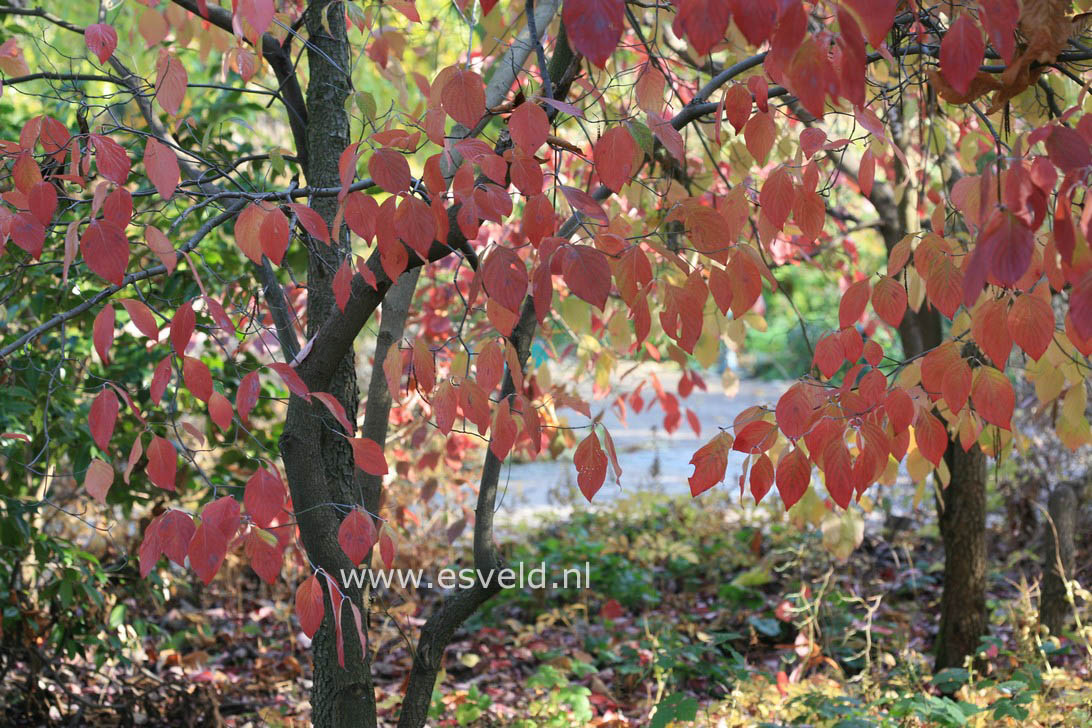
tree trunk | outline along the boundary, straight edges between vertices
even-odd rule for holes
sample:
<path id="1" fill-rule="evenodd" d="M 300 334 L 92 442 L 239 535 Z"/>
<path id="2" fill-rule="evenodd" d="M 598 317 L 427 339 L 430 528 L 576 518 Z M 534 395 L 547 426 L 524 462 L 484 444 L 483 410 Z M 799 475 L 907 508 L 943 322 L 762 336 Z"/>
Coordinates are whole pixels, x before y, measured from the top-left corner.
<path id="1" fill-rule="evenodd" d="M 987 630 L 987 613 L 985 601 L 986 579 L 986 551 L 985 528 L 986 502 L 986 457 L 977 444 L 966 452 L 958 442 L 950 442 L 944 458 L 951 475 L 949 485 L 937 493 L 938 518 L 945 551 L 945 565 L 939 629 L 935 644 L 935 670 L 963 666 L 966 658 L 975 654 L 981 637 Z"/>
<path id="2" fill-rule="evenodd" d="M 350 446 L 335 421 L 320 403 L 291 397 L 281 442 L 281 450 L 302 540 L 311 563 L 337 582 L 341 570 L 354 568 L 337 543 L 338 526 L 350 507 L 363 502 L 362 473 L 356 468 Z M 348 72 L 350 65 L 343 4 L 338 0 L 311 0 L 305 17 L 309 36 L 306 138 L 307 160 L 305 172 L 310 187 L 339 187 L 338 160 L 349 141 L 349 119 L 344 107 L 350 90 Z M 338 663 L 334 612 L 324 576 L 319 577 L 325 592 L 325 616 L 312 644 L 314 671 L 311 696 L 313 724 L 319 727 L 376 726 L 374 690 L 367 656 L 351 628 L 344 630 L 345 667 Z M 333 276 L 350 250 L 346 233 L 329 246 L 308 240 L 307 303 L 307 335 L 313 336 L 336 310 L 332 286 Z M 354 357 L 351 348 L 322 389 L 338 399 L 351 420 L 355 420 L 359 399 Z M 337 198 L 324 197 L 311 200 L 312 207 L 330 224 L 336 212 Z M 342 587 L 345 598 L 367 614 L 361 590 Z M 348 605 L 341 604 L 346 622 L 353 624 Z"/>
<path id="3" fill-rule="evenodd" d="M 1048 521 L 1045 526 L 1043 557 L 1043 571 L 1040 594 L 1039 623 L 1048 628 L 1052 636 L 1060 636 L 1072 615 L 1072 606 L 1067 598 L 1066 581 L 1073 578 L 1075 558 L 1074 539 L 1078 507 L 1078 501 L 1073 487 L 1067 483 L 1061 483 L 1053 489 L 1048 502 Z"/>
<path id="4" fill-rule="evenodd" d="M 986 467 L 984 454 L 977 445 L 965 452 L 957 439 L 949 432 L 945 458 L 950 474 L 949 484 L 938 497 L 938 515 L 945 552 L 945 577 L 941 602 L 940 622 L 935 647 L 937 669 L 962 665 L 966 657 L 974 654 L 987 626 L 985 603 L 986 572 L 985 497 Z M 870 199 L 880 218 L 880 230 L 889 253 L 909 231 L 920 229 L 911 218 L 917 212 L 910 204 L 910 194 L 904 194 L 897 200 L 891 185 L 875 185 Z M 943 340 L 942 319 L 938 312 L 924 303 L 919 311 L 908 310 L 898 328 L 904 356 L 908 359 L 919 356 L 941 344 Z M 896 143 L 907 143 L 906 128 L 895 114 L 891 124 Z M 895 184 L 906 182 L 906 171 L 896 156 L 895 161 Z"/>

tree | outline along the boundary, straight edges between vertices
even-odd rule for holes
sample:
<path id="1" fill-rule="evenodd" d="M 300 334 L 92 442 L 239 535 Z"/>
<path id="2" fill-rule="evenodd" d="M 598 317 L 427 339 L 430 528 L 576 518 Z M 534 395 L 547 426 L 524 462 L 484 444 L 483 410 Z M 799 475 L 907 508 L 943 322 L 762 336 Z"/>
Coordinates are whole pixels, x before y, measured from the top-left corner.
<path id="1" fill-rule="evenodd" d="M 5 7 L 4 91 L 22 115 L 3 151 L 8 180 L 0 221 L 8 314 L 0 355 L 27 408 L 2 410 L 11 481 L 38 478 L 44 464 L 76 478 L 97 502 L 164 501 L 163 491 L 205 498 L 199 513 L 168 505 L 146 528 L 138 560 L 146 576 L 166 557 L 210 582 L 230 549 L 242 548 L 262 579 L 277 580 L 287 551 L 305 556 L 295 602 L 301 628 L 314 638 L 313 719 L 318 726 L 377 723 L 367 650 L 368 596 L 338 575 L 379 555 L 392 568 L 398 530 L 414 527 L 414 482 L 476 462 L 475 437 L 486 441 L 472 514 L 474 567 L 487 574 L 504 565 L 491 536 L 499 476 L 505 458 L 573 447 L 580 488 L 589 501 L 619 468 L 610 435 L 571 385 L 581 371 L 594 371 L 601 393 L 616 360 L 668 358 L 685 371 L 680 391 L 697 385 L 724 337 L 740 346 L 763 321 L 754 304 L 800 266 L 816 268 L 841 293 L 835 328 L 814 341 L 812 370 L 768 408 L 750 408 L 693 455 L 695 497 L 725 479 L 729 450 L 748 454 L 739 482 L 759 501 L 773 486 L 798 521 L 867 503 L 872 485 L 893 483 L 902 466 L 917 483 L 934 473 L 948 555 L 938 665 L 957 664 L 974 651 L 985 626 L 985 456 L 1000 458 L 1022 441 L 1012 433 L 1015 376 L 1032 381 L 1059 437 L 1071 448 L 1090 442 L 1086 383 L 1092 346 L 1092 214 L 1082 195 L 1092 161 L 1092 132 L 1073 66 L 1092 54 L 1065 44 L 1079 29 L 1070 3 L 846 1 L 836 3 L 679 0 L 669 8 L 619 0 L 308 2 L 174 0 L 57 15 L 40 7 Z M 399 725 L 422 726 L 446 647 L 462 623 L 500 588 L 495 581 L 452 593 L 428 618 L 416 643 Z M 527 363 L 538 332 L 569 336 L 566 383 Z M 652 381 L 668 431 L 701 418 Z M 380 310 L 362 419 L 356 366 Z M 562 407 L 583 414 L 586 433 L 559 426 Z M 639 390 L 612 394 L 612 407 L 643 406 Z M 67 387 L 59 414 L 44 392 Z"/>

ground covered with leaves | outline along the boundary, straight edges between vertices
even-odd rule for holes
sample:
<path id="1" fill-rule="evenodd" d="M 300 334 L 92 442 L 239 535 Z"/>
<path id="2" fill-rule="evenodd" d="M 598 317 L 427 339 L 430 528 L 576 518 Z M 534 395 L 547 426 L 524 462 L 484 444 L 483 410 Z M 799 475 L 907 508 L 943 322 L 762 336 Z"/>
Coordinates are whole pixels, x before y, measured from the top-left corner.
<path id="1" fill-rule="evenodd" d="M 1088 725 L 1092 720 L 1092 650 L 1087 593 L 1077 592 L 1079 624 L 1061 640 L 1043 637 L 1037 626 L 1037 580 L 1041 569 L 1030 509 L 1021 517 L 1018 493 L 1005 493 L 1009 515 L 991 526 L 990 632 L 977 665 L 933 675 L 928 650 L 934 636 L 942 561 L 928 503 L 916 509 L 914 518 L 871 515 L 862 523 L 801 530 L 773 508 L 744 508 L 724 494 L 693 501 L 644 495 L 527 530 L 509 529 L 505 554 L 510 564 L 530 569 L 544 563 L 552 578 L 574 567 L 590 586 L 505 591 L 467 625 L 450 648 L 431 710 L 435 726 L 543 726 L 792 725 L 831 726 Z M 265 585 L 240 561 L 227 563 L 225 577 L 199 588 L 172 566 L 143 582 L 123 556 L 130 544 L 111 542 L 98 555 L 71 553 L 69 569 L 88 559 L 102 559 L 106 576 L 98 583 L 88 579 L 50 596 L 21 634 L 3 634 L 2 723 L 13 725 L 307 725 L 310 674 L 307 642 L 294 621 L 290 587 Z M 422 612 L 436 592 L 395 588 L 375 598 L 374 668 L 381 716 L 396 714 Z M 449 550 L 426 544 L 399 546 L 406 567 L 429 563 L 458 567 L 466 557 L 457 541 Z M 1090 543 L 1080 544 L 1078 581 L 1092 582 Z M 68 655 L 56 652 L 57 628 L 85 637 L 66 640 Z M 105 629 L 83 630 L 97 620 Z"/>

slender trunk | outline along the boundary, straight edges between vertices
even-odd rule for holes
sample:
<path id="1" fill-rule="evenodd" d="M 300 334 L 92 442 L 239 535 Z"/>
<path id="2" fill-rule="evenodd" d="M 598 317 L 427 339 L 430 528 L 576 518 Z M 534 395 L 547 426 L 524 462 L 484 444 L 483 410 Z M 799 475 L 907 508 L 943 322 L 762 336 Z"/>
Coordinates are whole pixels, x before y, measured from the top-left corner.
<path id="1" fill-rule="evenodd" d="M 951 474 L 949 485 L 937 493 L 938 518 L 945 551 L 945 565 L 939 629 L 935 644 L 935 670 L 963 666 L 966 658 L 976 654 L 981 636 L 987 632 L 985 519 L 986 511 L 986 457 L 977 444 L 966 451 L 956 442 L 950 442 L 944 458 Z"/>
<path id="2" fill-rule="evenodd" d="M 949 484 L 937 496 L 938 518 L 945 551 L 945 574 L 937 639 L 935 643 L 936 669 L 963 665 L 965 658 L 976 653 L 981 636 L 986 633 L 988 616 L 985 605 L 986 573 L 985 493 L 986 475 L 986 457 L 977 445 L 965 452 L 955 436 L 949 432 L 945 458 L 950 474 Z M 940 345 L 943 340 L 942 319 L 936 310 L 924 304 L 919 311 L 908 310 L 898 328 L 904 356 L 908 358 L 918 356 Z M 880 218 L 882 232 L 888 252 L 912 229 L 910 215 L 916 214 L 909 204 L 909 195 L 905 194 L 896 202 L 891 186 L 879 185 L 874 188 L 871 200 Z M 904 141 L 905 129 L 896 116 L 891 124 L 897 143 Z M 896 185 L 905 181 L 905 170 L 895 158 Z"/>
<path id="3" fill-rule="evenodd" d="M 1044 527 L 1043 572 L 1040 593 L 1040 624 L 1048 628 L 1052 636 L 1060 636 L 1072 616 L 1072 607 L 1067 597 L 1066 581 L 1074 578 L 1075 550 L 1074 538 L 1077 526 L 1078 501 L 1073 487 L 1068 483 L 1060 483 L 1053 488 L 1048 503 L 1048 520 Z"/>
<path id="4" fill-rule="evenodd" d="M 303 544 L 312 564 L 337 580 L 340 570 L 354 567 L 339 547 L 336 536 L 341 519 L 352 505 L 362 503 L 362 474 L 355 467 L 350 447 L 339 427 L 322 405 L 292 396 L 281 441 L 281 451 Z M 307 90 L 307 183 L 312 186 L 335 187 L 340 184 L 338 160 L 349 141 L 349 120 L 344 106 L 350 90 L 348 71 L 350 64 L 342 3 L 338 0 L 311 0 L 307 12 L 309 84 Z M 326 592 L 324 620 L 313 642 L 314 674 L 311 696 L 313 725 L 321 727 L 376 726 L 374 691 L 368 659 L 351 628 L 344 631 L 345 666 L 339 665 L 333 606 Z M 334 274 L 349 251 L 347 234 L 328 246 L 308 240 L 308 265 L 307 334 L 312 337 L 336 310 L 332 284 Z M 324 390 L 336 397 L 352 420 L 360 402 L 352 349 L 339 363 Z M 336 211 L 337 199 L 326 197 L 311 200 L 312 207 L 330 224 Z M 344 596 L 366 614 L 367 609 L 359 589 L 343 588 Z M 341 604 L 346 622 L 352 623 L 348 605 Z"/>

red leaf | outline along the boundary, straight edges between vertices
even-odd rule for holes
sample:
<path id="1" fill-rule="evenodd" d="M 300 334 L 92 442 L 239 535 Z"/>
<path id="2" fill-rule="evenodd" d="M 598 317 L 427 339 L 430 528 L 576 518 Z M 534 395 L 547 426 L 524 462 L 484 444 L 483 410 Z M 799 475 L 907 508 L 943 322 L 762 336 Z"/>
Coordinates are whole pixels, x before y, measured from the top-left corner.
<path id="1" fill-rule="evenodd" d="M 862 155 L 858 172 L 858 184 L 862 194 L 866 197 L 870 197 L 873 187 L 875 172 L 875 157 L 870 147 Z"/>
<path id="2" fill-rule="evenodd" d="M 776 441 L 777 427 L 771 423 L 763 420 L 754 420 L 737 430 L 733 446 L 734 450 L 750 454 L 768 451 Z"/>
<path id="3" fill-rule="evenodd" d="M 27 252 L 36 260 L 40 259 L 46 233 L 45 225 L 31 212 L 23 211 L 16 214 L 11 221 L 11 238 L 16 245 Z"/>
<path id="4" fill-rule="evenodd" d="M 36 220 L 44 226 L 50 223 L 57 206 L 57 190 L 51 182 L 42 181 L 35 184 L 30 190 L 28 197 L 29 208 Z"/>
<path id="5" fill-rule="evenodd" d="M 273 21 L 275 12 L 273 0 L 241 0 L 236 8 L 237 18 L 241 17 L 249 23 L 254 34 L 251 38 L 257 37 L 265 33 Z"/>
<path id="6" fill-rule="evenodd" d="M 606 226 L 609 222 L 608 217 L 598 202 L 592 196 L 580 189 L 562 185 L 561 190 L 569 203 L 575 210 L 581 213 L 590 219 Z"/>
<path id="7" fill-rule="evenodd" d="M 324 220 L 320 214 L 305 204 L 299 203 L 290 203 L 288 206 L 296 215 L 299 222 L 308 233 L 308 234 L 324 243 L 329 244 L 330 240 L 329 230 Z"/>
<path id="8" fill-rule="evenodd" d="M 874 48 L 880 48 L 888 32 L 893 24 L 898 0 L 843 0 L 843 4 L 849 7 L 861 22 L 865 35 Z"/>
<path id="9" fill-rule="evenodd" d="M 148 177 L 152 182 L 160 196 L 165 200 L 169 200 L 173 195 L 180 178 L 179 166 L 176 155 L 170 148 L 149 135 L 146 143 L 143 161 Z"/>
<path id="10" fill-rule="evenodd" d="M 244 505 L 252 520 L 259 526 L 263 528 L 268 528 L 281 512 L 286 498 L 286 489 L 280 477 L 274 472 L 261 466 L 248 480 L 244 492 Z"/>
<path id="11" fill-rule="evenodd" d="M 915 439 L 919 450 L 923 456 L 935 466 L 939 466 L 948 444 L 947 432 L 941 421 L 928 412 L 922 411 L 918 416 L 914 429 Z"/>
<path id="12" fill-rule="evenodd" d="M 262 252 L 261 226 L 268 212 L 259 205 L 254 202 L 242 210 L 235 220 L 234 229 L 234 238 L 237 245 L 244 254 L 254 263 L 262 264 Z"/>
<path id="13" fill-rule="evenodd" d="M 1030 293 L 1026 293 L 1016 298 L 1008 312 L 1008 328 L 1013 340 L 1034 360 L 1038 361 L 1047 350 L 1053 338 L 1055 328 L 1054 313 L 1049 303 Z"/>
<path id="14" fill-rule="evenodd" d="M 310 394 L 305 383 L 299 376 L 292 367 L 285 363 L 275 362 L 268 366 L 275 371 L 292 394 L 305 400 L 309 400 Z"/>
<path id="15" fill-rule="evenodd" d="M 90 269 L 102 278 L 115 285 L 122 286 L 129 259 L 129 243 L 122 228 L 112 221 L 105 219 L 97 219 L 91 221 L 80 240 L 81 251 L 84 259 Z"/>
<path id="16" fill-rule="evenodd" d="M 896 279 L 882 275 L 872 291 L 872 305 L 876 313 L 884 322 L 893 327 L 897 328 L 902 321 L 907 307 L 908 297 L 906 290 Z"/>
<path id="17" fill-rule="evenodd" d="M 843 509 L 848 507 L 854 490 L 852 476 L 852 462 L 851 457 L 843 438 L 840 434 L 827 441 L 822 452 L 822 466 L 824 474 L 824 482 L 828 492 L 835 503 Z"/>
<path id="18" fill-rule="evenodd" d="M 818 367 L 821 374 L 828 379 L 836 373 L 846 359 L 841 341 L 837 334 L 829 333 L 820 338 L 816 344 L 813 359 L 813 364 Z"/>
<path id="19" fill-rule="evenodd" d="M 486 99 L 484 85 L 481 77 L 473 71 L 459 69 L 449 75 L 441 93 L 441 103 L 445 112 L 459 124 L 472 129 L 486 112 Z"/>
<path id="20" fill-rule="evenodd" d="M 256 404 L 260 391 L 260 381 L 258 371 L 252 371 L 243 377 L 237 390 L 235 406 L 243 425 L 249 428 L 249 415 Z"/>
<path id="21" fill-rule="evenodd" d="M 181 61 L 171 55 L 165 49 L 161 49 L 156 62 L 157 77 L 155 85 L 155 97 L 160 106 L 171 116 L 177 116 L 185 96 L 188 79 L 187 73 Z"/>
<path id="22" fill-rule="evenodd" d="M 237 532 L 240 522 L 240 510 L 238 502 L 232 496 L 223 496 L 207 504 L 202 511 L 201 517 L 203 523 L 208 525 L 214 529 L 223 537 L 226 542 L 230 542 Z"/>
<path id="23" fill-rule="evenodd" d="M 1065 172 L 1083 169 L 1092 164 L 1092 151 L 1088 142 L 1077 131 L 1065 126 L 1055 126 L 1050 128 L 1050 133 L 1046 139 L 1045 146 L 1051 161 L 1060 169 Z"/>
<path id="24" fill-rule="evenodd" d="M 869 300 L 870 286 L 866 278 L 850 285 L 842 296 L 839 307 L 839 324 L 841 328 L 852 326 L 859 321 Z"/>
<path id="25" fill-rule="evenodd" d="M 194 357 L 187 357 L 183 358 L 183 381 L 187 389 L 198 399 L 203 402 L 207 402 L 212 394 L 213 386 L 210 369 L 202 361 Z"/>
<path id="26" fill-rule="evenodd" d="M 150 397 L 155 404 L 159 404 L 165 391 L 171 375 L 171 356 L 169 355 L 162 359 L 156 367 L 154 371 L 150 386 Z"/>
<path id="27" fill-rule="evenodd" d="M 1007 306 L 1005 300 L 991 299 L 982 303 L 971 319 L 973 337 L 976 343 L 990 358 L 996 367 L 1004 371 L 1013 343 L 1007 324 Z"/>
<path id="28" fill-rule="evenodd" d="M 116 142 L 109 138 L 98 134 L 90 134 L 89 138 L 95 149 L 95 156 L 99 173 L 108 180 L 118 185 L 124 185 L 128 177 L 131 165 L 125 149 Z"/>
<path id="29" fill-rule="evenodd" d="M 338 542 L 342 550 L 354 565 L 362 563 L 377 540 L 376 529 L 372 517 L 359 509 L 353 508 L 340 525 L 338 532 Z"/>
<path id="30" fill-rule="evenodd" d="M 611 271 L 605 255 L 601 250 L 585 245 L 567 246 L 562 252 L 562 272 L 566 284 L 574 294 L 603 311 L 611 288 Z"/>
<path id="31" fill-rule="evenodd" d="M 107 304 L 96 316 L 93 323 L 93 333 L 92 338 L 95 350 L 104 366 L 110 363 L 109 352 L 114 340 L 115 332 L 115 312 L 112 305 Z"/>
<path id="32" fill-rule="evenodd" d="M 951 26 L 942 41 L 940 52 L 941 72 L 948 83 L 960 94 L 967 93 L 984 59 L 985 45 L 981 30 L 968 13 L 964 12 Z"/>
<path id="33" fill-rule="evenodd" d="M 597 435 L 593 430 L 578 446 L 574 454 L 574 464 L 577 470 L 578 484 L 581 491 L 590 503 L 605 481 L 608 462 L 608 458 L 601 446 Z"/>
<path id="34" fill-rule="evenodd" d="M 664 146 L 667 150 L 680 164 L 685 165 L 685 143 L 680 133 L 672 124 L 670 120 L 655 112 L 649 112 L 648 117 L 648 126 L 655 136 Z"/>
<path id="35" fill-rule="evenodd" d="M 311 395 L 321 401 L 335 418 L 347 435 L 353 433 L 353 428 L 346 415 L 345 409 L 339 401 L 331 394 L 324 392 L 312 392 Z"/>
<path id="36" fill-rule="evenodd" d="M 926 291 L 929 299 L 937 309 L 948 318 L 953 318 L 960 305 L 964 300 L 964 290 L 963 275 L 959 268 L 945 256 L 941 256 L 941 260 L 937 261 L 931 268 L 926 285 Z"/>
<path id="37" fill-rule="evenodd" d="M 315 574 L 313 574 L 301 583 L 296 592 L 295 602 L 297 615 L 302 630 L 309 638 L 313 638 L 315 634 L 321 625 L 324 614 L 324 605 L 322 587 Z"/>
<path id="38" fill-rule="evenodd" d="M 777 18 L 779 4 L 775 3 L 759 2 L 752 0 L 728 0 L 733 14 L 734 22 L 751 46 L 760 46 L 769 38 Z"/>
<path id="39" fill-rule="evenodd" d="M 971 396 L 975 410 L 988 422 L 1006 430 L 1010 430 L 1015 398 L 1012 384 L 1003 373 L 991 367 L 978 367 L 975 372 Z"/>
<path id="40" fill-rule="evenodd" d="M 455 420 L 457 404 L 456 394 L 449 380 L 444 380 L 438 386 L 431 402 L 433 413 L 438 429 L 445 435 L 450 434 Z"/>
<path id="41" fill-rule="evenodd" d="M 607 130 L 594 145 L 594 157 L 597 171 L 604 185 L 618 194 L 622 188 L 632 178 L 634 171 L 634 161 L 639 149 L 630 132 L 623 125 Z"/>
<path id="42" fill-rule="evenodd" d="M 803 107 L 819 120 L 824 116 L 826 98 L 828 94 L 835 95 L 838 89 L 837 82 L 827 57 L 827 48 L 816 42 L 814 38 L 806 37 L 803 43 L 795 53 L 787 72 L 787 81 Z"/>
<path id="43" fill-rule="evenodd" d="M 344 258 L 335 274 L 332 284 L 332 288 L 335 296 L 335 302 L 339 310 L 344 312 L 351 295 L 351 285 L 353 274 L 352 268 L 350 267 L 348 258 Z"/>
<path id="44" fill-rule="evenodd" d="M 489 447 L 491 453 L 500 461 L 504 461 L 515 442 L 518 432 L 518 427 L 515 420 L 512 416 L 509 401 L 505 399 L 498 403 L 494 410 L 494 417 L 491 425 Z"/>
<path id="45" fill-rule="evenodd" d="M 261 222 L 258 233 L 262 252 L 268 257 L 273 264 L 277 265 L 281 264 L 290 241 L 290 230 L 287 217 L 277 208 L 266 212 Z"/>
<path id="46" fill-rule="evenodd" d="M 751 493 L 755 500 L 756 504 L 759 503 L 770 489 L 774 481 L 775 474 L 771 460 L 766 454 L 762 454 L 756 461 L 751 469 L 750 476 L 750 487 Z"/>
<path id="47" fill-rule="evenodd" d="M 890 390 L 885 400 L 884 406 L 893 430 L 897 435 L 909 427 L 914 417 L 914 403 L 910 396 L 901 387 Z"/>
<path id="48" fill-rule="evenodd" d="M 476 381 L 485 393 L 491 393 L 501 381 L 504 369 L 504 358 L 502 350 L 495 341 L 490 341 L 482 347 L 477 356 L 476 367 Z"/>
<path id="49" fill-rule="evenodd" d="M 176 491 L 175 484 L 177 465 L 177 452 L 174 445 L 170 441 L 158 436 L 154 436 L 147 450 L 148 463 L 146 469 L 150 481 L 155 485 L 165 490 Z"/>
<path id="50" fill-rule="evenodd" d="M 417 338 L 414 343 L 412 358 L 413 369 L 420 391 L 426 395 L 430 395 L 436 385 L 435 372 L 435 361 L 427 342 L 424 338 Z"/>
<path id="51" fill-rule="evenodd" d="M 196 527 L 192 517 L 182 511 L 171 509 L 164 513 L 160 518 L 160 534 L 162 546 L 161 552 L 179 566 L 183 566 L 186 558 L 188 546 L 192 540 Z"/>
<path id="52" fill-rule="evenodd" d="M 357 437 L 346 438 L 351 445 L 356 466 L 367 473 L 376 476 L 387 475 L 388 467 L 383 450 L 375 441 L 369 438 Z"/>
<path id="53" fill-rule="evenodd" d="M 574 49 L 586 57 L 594 64 L 602 68 L 618 44 L 623 30 L 624 0 L 565 0 L 562 13 L 562 18 L 570 41 Z"/>
<path id="54" fill-rule="evenodd" d="M 148 225 L 145 229 L 145 234 L 146 242 L 149 248 L 160 260 L 166 268 L 169 273 L 173 273 L 177 262 L 177 254 L 164 234 L 156 228 Z"/>
<path id="55" fill-rule="evenodd" d="M 1067 318 L 1071 321 L 1074 332 L 1084 340 L 1092 340 L 1092 273 L 1088 273 L 1072 288 L 1069 298 L 1069 314 Z"/>
<path id="56" fill-rule="evenodd" d="M 682 29 L 699 56 L 705 56 L 724 38 L 731 15 L 728 5 L 724 0 L 682 0 L 678 12 L 676 23 Z"/>
<path id="57" fill-rule="evenodd" d="M 991 271 L 999 284 L 1011 287 L 1023 277 L 1030 264 L 1035 245 L 1033 232 L 1024 222 L 1014 215 L 1006 211 L 999 211 L 987 224 L 977 245 L 986 244 L 992 253 L 992 262 Z M 989 242 L 984 240 L 989 235 Z"/>
<path id="58" fill-rule="evenodd" d="M 798 382 L 792 386 L 782 395 L 777 404 L 775 412 L 777 425 L 785 436 L 793 440 L 797 439 L 803 436 L 811 424 L 816 405 L 811 396 L 808 386 Z"/>
<path id="59" fill-rule="evenodd" d="M 91 461 L 84 478 L 83 486 L 90 496 L 100 504 L 104 504 L 114 477 L 114 470 L 110 465 L 102 460 L 96 458 Z"/>
<path id="60" fill-rule="evenodd" d="M 104 388 L 93 400 L 90 408 L 88 420 L 89 428 L 92 437 L 97 446 L 104 451 L 109 451 L 109 442 L 113 434 L 120 408 L 120 404 L 117 396 L 110 388 Z"/>
<path id="61" fill-rule="evenodd" d="M 666 79 L 661 71 L 653 65 L 646 63 L 640 71 L 634 86 L 634 93 L 637 105 L 642 111 L 659 113 L 663 110 Z"/>
<path id="62" fill-rule="evenodd" d="M 771 115 L 761 112 L 752 117 L 744 126 L 744 142 L 747 146 L 747 150 L 759 165 L 764 165 L 773 147 L 773 143 L 778 131 L 774 125 Z M 746 95 L 750 98 L 750 94 Z"/>
<path id="63" fill-rule="evenodd" d="M 274 536 L 267 531 L 252 528 L 247 535 L 245 543 L 245 551 L 252 569 L 267 583 L 272 585 L 278 580 L 283 562 L 283 551 L 276 543 Z"/>
<path id="64" fill-rule="evenodd" d="M 105 64 L 116 48 L 118 41 L 118 36 L 113 27 L 107 24 L 99 23 L 87 26 L 84 34 L 86 46 L 98 59 L 101 64 Z"/>
<path id="65" fill-rule="evenodd" d="M 344 203 L 344 218 L 349 227 L 357 236 L 369 241 L 375 237 L 376 219 L 379 213 L 379 206 L 373 197 L 360 191 L 355 191 L 346 196 Z"/>
<path id="66" fill-rule="evenodd" d="M 1017 27 L 1020 15 L 1020 5 L 1019 0 L 980 0 L 982 11 L 981 16 L 991 43 L 998 52 L 1007 65 L 1012 63 L 1015 46 L 1014 34 Z"/>
<path id="67" fill-rule="evenodd" d="M 957 413 L 962 409 L 966 402 L 971 390 L 972 379 L 970 367 L 963 358 L 958 357 L 948 364 L 945 370 L 941 384 L 941 391 L 945 401 L 952 412 Z"/>
<path id="68" fill-rule="evenodd" d="M 207 522 L 202 522 L 194 534 L 188 549 L 188 554 L 191 567 L 205 585 L 209 585 L 223 562 L 229 546 L 229 542 L 220 531 Z"/>
<path id="69" fill-rule="evenodd" d="M 528 154 L 534 154 L 546 141 L 550 131 L 550 121 L 545 111 L 537 104 L 526 100 L 512 113 L 509 119 L 509 130 L 514 143 Z"/>
<path id="70" fill-rule="evenodd" d="M 395 543 L 389 528 L 383 528 L 379 538 L 380 556 L 385 568 L 390 569 L 392 568 L 396 551 Z"/>
<path id="71" fill-rule="evenodd" d="M 208 403 L 209 416 L 221 431 L 226 431 L 230 428 L 232 421 L 234 412 L 231 403 L 224 395 L 219 392 L 214 391 L 210 396 Z"/>
<path id="72" fill-rule="evenodd" d="M 811 465 L 806 455 L 798 448 L 793 448 L 792 450 L 782 455 L 777 465 L 775 478 L 778 491 L 787 510 L 797 503 L 806 491 L 810 483 L 810 477 Z"/>
<path id="73" fill-rule="evenodd" d="M 482 280 L 485 291 L 490 297 L 512 312 L 518 311 L 526 294 L 528 283 L 528 276 L 525 264 L 513 250 L 498 245 L 491 251 L 482 268 Z"/>
<path id="74" fill-rule="evenodd" d="M 136 299 L 123 299 L 121 302 L 129 315 L 133 323 L 140 332 L 148 338 L 158 343 L 159 333 L 159 329 L 154 315 L 147 305 Z"/>
<path id="75" fill-rule="evenodd" d="M 688 478 L 692 497 L 696 497 L 725 479 L 727 460 L 733 444 L 733 437 L 728 433 L 722 431 L 694 453 L 689 463 L 694 466 L 694 473 Z"/>
<path id="76" fill-rule="evenodd" d="M 385 147 L 376 151 L 370 158 L 368 162 L 368 170 L 374 182 L 382 189 L 392 194 L 396 194 L 409 191 L 412 181 L 409 165 L 404 155 L 393 149 Z"/>
<path id="77" fill-rule="evenodd" d="M 776 230 L 782 229 L 792 209 L 794 194 L 794 186 L 789 173 L 784 166 L 778 166 L 765 180 L 759 194 L 761 213 Z"/>
<path id="78" fill-rule="evenodd" d="M 431 244 L 436 237 L 436 219 L 430 207 L 423 201 L 415 197 L 406 196 L 399 204 L 393 219 L 394 230 L 398 237 L 412 248 L 422 260 L 427 260 Z"/>
<path id="79" fill-rule="evenodd" d="M 880 277 L 873 291 L 873 308 L 882 320 L 889 325 L 898 328 L 906 311 L 906 289 L 895 279 L 885 275 Z"/>

